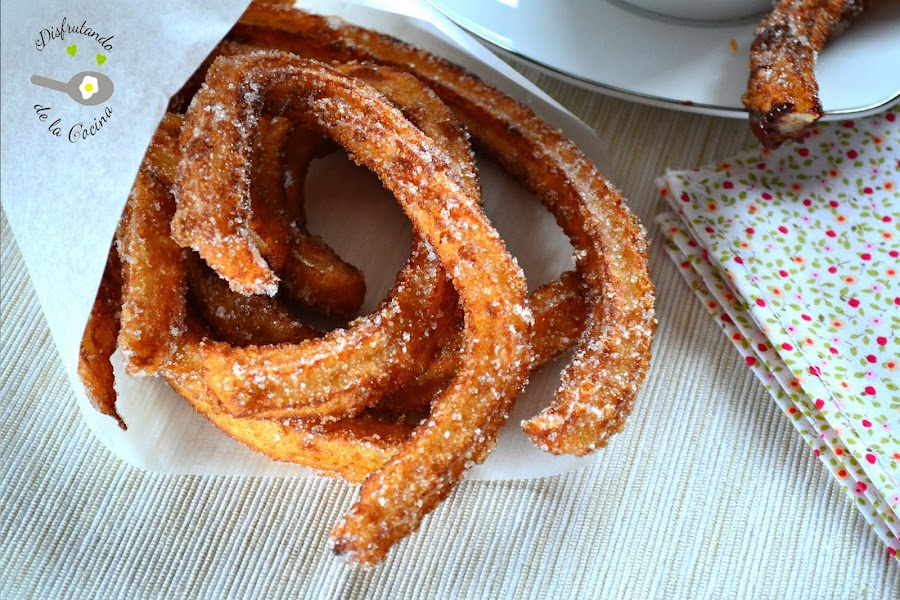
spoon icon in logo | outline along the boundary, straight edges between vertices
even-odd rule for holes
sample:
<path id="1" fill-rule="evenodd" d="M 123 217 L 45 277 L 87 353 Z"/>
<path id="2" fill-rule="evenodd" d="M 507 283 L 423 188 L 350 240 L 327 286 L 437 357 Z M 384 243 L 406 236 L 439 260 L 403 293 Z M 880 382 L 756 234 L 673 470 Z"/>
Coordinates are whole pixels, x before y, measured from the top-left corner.
<path id="1" fill-rule="evenodd" d="M 114 89 L 113 81 L 105 74 L 93 71 L 83 71 L 73 76 L 67 83 L 33 74 L 30 82 L 36 85 L 65 93 L 77 103 L 88 106 L 93 106 L 103 103 L 112 96 Z"/>

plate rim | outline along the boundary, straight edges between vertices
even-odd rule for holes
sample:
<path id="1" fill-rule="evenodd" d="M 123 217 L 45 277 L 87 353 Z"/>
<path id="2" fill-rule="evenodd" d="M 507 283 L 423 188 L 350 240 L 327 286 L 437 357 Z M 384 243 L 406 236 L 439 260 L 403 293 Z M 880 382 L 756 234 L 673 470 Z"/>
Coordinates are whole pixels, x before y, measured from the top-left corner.
<path id="1" fill-rule="evenodd" d="M 447 4 L 439 0 L 428 0 L 429 4 L 453 23 L 473 36 L 491 50 L 506 58 L 535 69 L 542 73 L 569 84 L 619 99 L 636 102 L 645 105 L 683 112 L 736 119 L 747 119 L 748 111 L 742 107 L 687 101 L 628 89 L 620 86 L 601 82 L 570 72 L 527 55 L 504 42 L 504 38 L 468 17 L 447 10 Z M 891 96 L 856 107 L 826 110 L 819 122 L 824 122 L 879 113 L 900 102 L 900 84 Z M 656 19 L 645 11 L 624 6 L 616 0 L 605 1 L 644 19 Z M 753 22 L 753 17 L 745 19 L 703 23 L 711 27 L 734 26 L 741 23 Z M 661 16 L 660 20 L 676 24 L 696 23 L 692 21 L 679 20 Z"/>

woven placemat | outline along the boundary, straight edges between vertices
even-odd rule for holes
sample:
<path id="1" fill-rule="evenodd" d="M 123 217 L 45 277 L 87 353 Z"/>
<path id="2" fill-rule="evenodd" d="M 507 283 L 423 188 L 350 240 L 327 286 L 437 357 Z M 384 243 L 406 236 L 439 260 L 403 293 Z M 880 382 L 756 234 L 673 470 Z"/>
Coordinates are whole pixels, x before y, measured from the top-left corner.
<path id="1" fill-rule="evenodd" d="M 365 597 L 369 598 L 648 597 L 885 597 L 900 587 L 900 573 L 866 523 L 812 455 L 673 268 L 657 230 L 648 226 L 660 208 L 652 178 L 668 168 L 690 167 L 733 153 L 751 142 L 742 123 L 643 107 L 591 94 L 528 71 L 528 75 L 608 140 L 617 182 L 649 228 L 660 324 L 652 370 L 625 432 L 614 439 L 595 467 L 560 477 L 523 482 L 466 482 L 376 569 L 360 570 L 344 566 L 327 552 L 327 537 L 335 520 L 352 504 L 354 487 L 331 480 L 163 476 L 138 471 L 110 455 L 91 435 L 81 419 L 6 220 L 2 216 L 2 360 L 0 364 L 3 427 L 0 433 L 0 597 Z"/>

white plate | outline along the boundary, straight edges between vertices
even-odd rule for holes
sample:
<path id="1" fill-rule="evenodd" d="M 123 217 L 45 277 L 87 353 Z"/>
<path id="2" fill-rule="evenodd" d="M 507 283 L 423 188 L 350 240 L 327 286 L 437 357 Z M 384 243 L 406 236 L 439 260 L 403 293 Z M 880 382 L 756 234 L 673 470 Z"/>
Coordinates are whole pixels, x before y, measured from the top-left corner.
<path id="1" fill-rule="evenodd" d="M 739 118 L 746 117 L 739 99 L 746 87 L 748 52 L 757 18 L 740 21 L 704 22 L 677 20 L 648 13 L 611 0 L 431 0 L 432 4 L 460 26 L 507 53 L 560 78 L 595 91 L 648 104 L 692 112 Z M 900 98 L 900 2 L 885 2 L 869 10 L 861 19 L 828 46 L 818 59 L 817 68 L 821 98 L 827 119 L 878 111 Z"/>

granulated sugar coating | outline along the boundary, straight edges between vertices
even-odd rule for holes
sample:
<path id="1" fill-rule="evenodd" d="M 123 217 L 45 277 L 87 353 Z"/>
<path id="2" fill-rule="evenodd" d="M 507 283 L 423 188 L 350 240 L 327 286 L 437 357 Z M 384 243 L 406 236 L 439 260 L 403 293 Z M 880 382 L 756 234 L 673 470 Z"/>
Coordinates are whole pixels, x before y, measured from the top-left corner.
<path id="1" fill-rule="evenodd" d="M 400 274 L 393 290 L 373 314 L 355 320 L 345 329 L 337 329 L 322 337 L 293 344 L 235 347 L 228 344 L 211 342 L 204 345 L 203 354 L 208 383 L 224 406 L 235 416 L 253 415 L 259 417 L 334 417 L 352 415 L 377 402 L 380 395 L 400 382 L 408 380 L 424 371 L 435 351 L 439 330 L 450 325 L 453 307 L 449 282 L 428 258 L 429 254 L 420 243 L 413 250 L 410 260 Z M 433 318 L 442 322 L 438 329 L 431 328 Z"/>
<path id="2" fill-rule="evenodd" d="M 187 267 L 189 287 L 189 297 L 193 300 L 192 304 L 214 331 L 218 338 L 230 343 L 242 346 L 253 343 L 260 344 L 277 344 L 319 337 L 320 333 L 302 322 L 280 299 L 257 295 L 246 296 L 233 292 L 225 281 L 213 271 L 196 255 L 188 256 Z"/>
<path id="3" fill-rule="evenodd" d="M 273 47 L 324 60 L 371 61 L 410 72 L 429 86 L 467 127 L 476 146 L 494 156 L 507 170 L 540 197 L 572 240 L 585 290 L 587 322 L 552 406 L 525 425 L 526 432 L 547 451 L 584 454 L 604 444 L 610 435 L 621 428 L 647 370 L 654 327 L 653 290 L 647 268 L 645 233 L 627 209 L 618 191 L 611 187 L 572 143 L 522 105 L 448 62 L 382 34 L 290 9 L 253 5 L 232 32 L 234 39 L 253 45 Z M 484 459 L 496 440 L 496 434 L 505 419 L 506 410 L 470 414 L 445 399 L 477 393 L 482 403 L 507 401 L 497 384 L 523 366 L 522 349 L 486 338 L 476 326 L 483 318 L 472 309 L 487 295 L 494 297 L 482 306 L 492 317 L 515 322 L 522 315 L 496 302 L 512 271 L 467 242 L 478 239 L 477 226 L 466 219 L 462 225 L 451 201 L 436 216 L 443 232 L 434 248 L 444 258 L 448 249 L 457 253 L 448 271 L 465 305 L 465 358 L 485 348 L 492 364 L 479 373 L 463 365 L 404 450 L 374 474 L 363 487 L 359 502 L 333 532 L 336 552 L 360 562 L 380 561 L 392 543 L 418 527 L 422 517 L 445 496 L 467 467 Z M 508 273 L 484 280 L 476 296 L 459 286 L 480 266 L 492 273 Z M 419 191 L 420 179 L 396 183 L 395 193 Z M 496 233 L 488 227 L 482 243 L 497 246 Z M 423 174 L 431 167 L 420 152 Z M 447 443 L 451 441 L 466 439 L 468 446 Z"/>
<path id="4" fill-rule="evenodd" d="M 313 340 L 301 345 L 272 348 L 230 348 L 226 343 L 208 347 L 205 352 L 208 381 L 226 408 L 237 416 L 251 415 L 267 417 L 318 417 L 328 419 L 351 416 L 378 401 L 386 389 L 395 387 L 426 370 L 440 333 L 452 323 L 450 313 L 456 301 L 435 254 L 428 243 L 416 242 L 411 258 L 400 274 L 395 288 L 373 315 L 357 320 L 346 330 L 338 330 L 319 340 Z M 472 198 L 480 198 L 472 152 L 464 131 L 447 107 L 413 76 L 382 67 L 347 65 L 341 69 L 358 78 L 370 81 L 432 138 L 443 153 L 453 158 L 452 173 Z M 344 112 L 344 106 L 330 98 L 313 98 L 313 102 L 331 111 Z M 222 53 L 233 56 L 248 53 L 232 45 Z M 338 362 L 330 358 L 333 353 L 343 359 Z M 328 357 L 329 370 L 323 367 Z"/>
<path id="5" fill-rule="evenodd" d="M 254 103 L 242 105 L 248 83 L 260 83 L 263 102 L 304 113 L 348 151 L 354 159 L 374 171 L 393 192 L 430 248 L 413 253 L 412 262 L 436 256 L 448 271 L 463 310 L 467 343 L 458 375 L 437 400 L 430 420 L 363 486 L 358 525 L 371 523 L 373 505 L 393 525 L 380 545 L 388 546 L 414 529 L 453 485 L 481 448 L 492 446 L 509 407 L 524 383 L 530 363 L 530 353 L 524 277 L 473 198 L 463 192 L 459 175 L 449 168 L 438 147 L 372 90 L 321 65 L 284 54 L 256 54 L 230 59 L 221 57 L 213 65 L 201 94 L 211 90 L 230 101 L 223 104 L 245 114 L 262 109 Z M 240 155 L 247 143 L 239 128 L 230 133 L 227 118 L 217 132 L 226 132 L 214 149 L 189 145 L 182 162 L 183 173 L 216 173 L 215 165 L 228 169 L 240 168 Z M 372 350 L 347 339 L 348 332 L 366 329 L 366 317 L 322 339 L 336 342 L 332 352 L 312 352 L 294 363 L 276 385 L 306 389 L 296 371 L 303 366 L 345 363 L 354 355 L 364 357 Z M 257 354 L 249 364 L 231 362 L 231 368 L 211 369 L 208 357 L 216 356 L 215 348 L 208 344 L 201 346 L 208 375 L 216 372 L 225 381 L 237 368 L 242 380 L 266 393 L 278 365 Z M 395 295 L 410 294 L 403 304 L 427 301 L 432 295 L 427 286 L 439 286 L 444 279 L 430 260 L 420 271 L 425 279 L 408 284 L 399 278 Z M 369 319 L 372 328 L 411 327 L 415 322 L 398 319 L 399 303 L 396 297 L 386 300 L 380 312 Z M 415 353 L 401 350 L 417 338 L 400 335 L 397 352 L 380 354 L 388 370 Z M 192 131 L 194 115 L 204 118 L 196 100 L 187 114 L 184 131 Z M 215 192 L 221 182 L 209 177 L 197 179 L 213 182 L 205 193 Z M 292 346 L 291 350 L 316 345 L 317 339 Z M 348 390 L 340 380 L 331 388 L 339 392 Z M 461 421 L 450 420 L 445 413 L 461 414 Z M 215 388 L 217 379 L 210 376 L 207 380 Z M 276 354 L 286 349 L 282 346 L 271 349 Z M 449 208 L 450 219 L 440 208 Z M 250 347 L 245 352 L 264 350 Z"/>
<path id="6" fill-rule="evenodd" d="M 316 470 L 325 475 L 338 476 L 353 482 L 360 482 L 397 452 L 412 431 L 412 427 L 402 422 L 387 423 L 365 414 L 349 419 L 323 424 L 299 420 L 264 420 L 235 418 L 219 408 L 217 400 L 206 385 L 200 354 L 200 343 L 204 333 L 197 322 L 192 322 L 187 332 L 180 340 L 179 349 L 162 372 L 167 382 L 199 412 L 240 442 L 259 450 L 274 460 L 316 465 Z"/>
<path id="7" fill-rule="evenodd" d="M 575 249 L 577 266 L 587 288 L 588 318 L 572 362 L 566 370 L 554 403 L 542 414 L 526 422 L 525 430 L 539 446 L 553 453 L 585 454 L 605 444 L 611 434 L 620 430 L 632 406 L 635 392 L 647 373 L 655 324 L 652 284 L 647 267 L 646 240 L 642 227 L 628 210 L 621 195 L 596 170 L 593 164 L 559 131 L 549 126 L 528 108 L 447 61 L 385 35 L 331 19 L 327 25 L 322 17 L 292 9 L 253 5 L 232 33 L 237 41 L 288 50 L 302 56 L 343 61 L 372 61 L 410 72 L 428 85 L 451 109 L 468 130 L 476 147 L 490 154 L 542 200 L 570 238 Z"/>
<path id="8" fill-rule="evenodd" d="M 248 219 L 251 213 L 250 196 L 250 132 L 258 127 L 257 117 L 252 114 L 240 116 L 228 113 L 226 105 L 217 99 L 215 92 L 205 83 L 191 103 L 194 116 L 190 125 L 182 129 L 181 142 L 183 155 L 205 151 L 213 157 L 204 171 L 197 173 L 186 172 L 184 160 L 179 164 L 177 178 L 178 206 L 171 225 L 172 237 L 180 246 L 193 248 L 218 273 L 229 282 L 232 289 L 243 294 L 264 294 L 272 297 L 277 291 L 279 279 L 263 258 L 250 230 Z M 212 151 L 217 141 L 234 148 L 248 148 L 247 152 L 238 156 L 240 169 L 220 162 L 221 155 Z M 227 140 L 212 133 L 225 130 L 231 134 Z M 214 187 L 222 191 L 217 195 L 209 195 L 205 192 Z M 241 96 L 248 99 L 254 99 L 254 93 L 248 91 Z"/>
<path id="9" fill-rule="evenodd" d="M 151 331 L 139 321 L 150 306 L 128 303 L 132 346 L 124 348 L 127 361 L 136 361 L 138 344 L 164 331 L 171 339 L 161 373 L 188 402 L 229 435 L 275 459 L 297 462 L 362 484 L 359 500 L 331 533 L 335 553 L 365 565 L 380 561 L 394 544 L 414 531 L 470 468 L 487 458 L 531 369 L 575 346 L 551 406 L 523 424 L 524 431 L 547 452 L 581 455 L 601 447 L 623 426 L 648 367 L 655 322 L 644 232 L 617 192 L 570 141 L 523 105 L 448 62 L 381 34 L 288 8 L 255 3 L 178 97 L 177 108 L 193 97 L 183 123 L 171 114 L 163 121 L 181 130 L 180 148 L 154 142 L 144 165 L 161 181 L 171 181 L 176 168 L 178 211 L 172 221 L 172 237 L 200 253 L 171 261 L 173 276 L 191 279 L 191 313 Z M 322 133 L 344 148 L 353 160 L 376 174 L 413 223 L 414 246 L 391 291 L 374 312 L 321 336 L 279 304 L 286 298 L 302 304 L 320 281 L 287 269 L 302 252 L 320 252 L 322 281 L 346 265 L 323 244 L 306 246 L 305 214 L 285 206 L 302 203 L 303 177 Z M 577 269 L 527 295 L 523 273 L 480 208 L 480 191 L 466 129 L 474 143 L 541 199 L 572 242 Z M 95 405 L 116 416 L 104 392 L 115 393 L 95 357 L 107 362 L 112 348 L 102 334 L 115 326 L 114 287 L 95 304 L 98 320 L 83 349 L 85 371 L 99 390 Z M 316 132 L 308 144 L 288 143 L 294 128 Z M 345 310 L 364 286 L 360 278 L 347 292 Z M 125 249 L 123 263 L 140 264 L 142 255 Z M 146 272 L 137 285 L 160 280 Z M 331 68 L 317 59 L 345 64 Z"/>
<path id="10" fill-rule="evenodd" d="M 155 178 L 142 169 L 138 174 L 119 226 L 116 248 L 122 263 L 123 284 L 118 342 L 128 374 L 145 376 L 157 374 L 175 351 L 177 339 L 183 331 L 186 310 L 183 252 L 169 235 L 170 224 L 175 208 L 175 201 L 168 190 Z"/>
<path id="11" fill-rule="evenodd" d="M 191 103 L 183 122 L 172 114 L 165 121 L 181 131 L 180 148 L 161 143 L 150 148 L 146 165 L 167 190 L 177 169 L 178 212 L 171 220 L 173 239 L 199 252 L 170 262 L 177 276 L 190 275 L 192 304 L 201 305 L 187 319 L 160 328 L 172 336 L 162 374 L 190 404 L 231 436 L 277 460 L 291 460 L 352 481 L 365 481 L 358 502 L 332 533 L 335 552 L 360 563 L 377 562 L 445 498 L 467 469 L 486 460 L 531 370 L 578 343 L 554 403 L 525 427 L 536 443 L 549 451 L 581 454 L 599 447 L 623 424 L 648 365 L 654 319 L 643 232 L 614 191 L 575 146 L 523 106 L 453 65 L 385 36 L 352 27 L 289 10 L 254 4 L 232 36 L 262 35 L 267 45 L 283 44 L 298 52 L 347 63 L 335 67 L 282 52 L 249 49 L 228 41 L 220 47 Z M 315 288 L 309 275 L 297 276 L 287 268 L 307 248 L 304 214 L 284 207 L 302 191 L 302 180 L 317 143 L 305 144 L 288 176 L 283 151 L 295 126 L 326 135 L 381 179 L 413 222 L 414 247 L 392 290 L 373 313 L 321 336 L 283 307 L 279 288 L 302 305 Z M 579 270 L 541 287 L 528 299 L 523 273 L 481 210 L 479 186 L 467 128 L 473 141 L 540 197 L 572 240 Z M 320 274 L 339 271 L 343 264 L 325 244 Z M 258 17 L 277 17 L 278 30 L 245 25 Z M 132 325 L 128 333 L 139 341 L 158 332 Z M 126 264 L 140 262 L 134 253 L 122 252 Z M 171 287 L 184 302 L 184 285 Z M 136 304 L 130 314 L 140 317 L 145 308 Z M 389 64 L 359 64 L 353 58 Z"/>
<path id="12" fill-rule="evenodd" d="M 781 0 L 758 26 L 750 51 L 750 72 L 747 91 L 741 100 L 749 112 L 752 131 L 766 148 L 774 149 L 787 140 L 801 140 L 809 126 L 823 116 L 823 109 L 818 96 L 818 85 L 815 74 L 817 56 L 827 42 L 862 11 L 865 3 L 861 0 L 827 0 L 812 2 L 808 0 Z"/>

